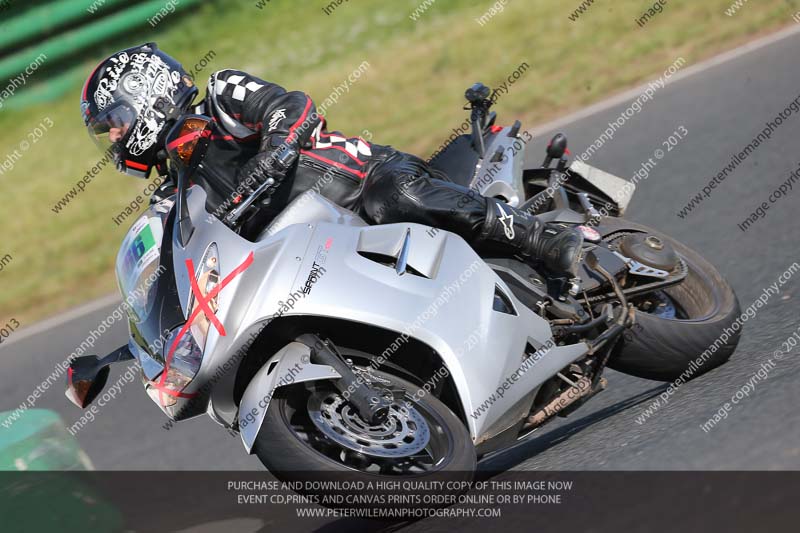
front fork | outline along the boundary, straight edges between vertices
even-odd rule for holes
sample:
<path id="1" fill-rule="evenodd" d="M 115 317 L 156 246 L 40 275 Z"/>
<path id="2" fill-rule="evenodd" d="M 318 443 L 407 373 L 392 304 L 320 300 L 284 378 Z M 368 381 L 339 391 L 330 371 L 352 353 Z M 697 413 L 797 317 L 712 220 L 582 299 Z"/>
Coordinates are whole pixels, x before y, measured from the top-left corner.
<path id="1" fill-rule="evenodd" d="M 345 399 L 353 405 L 362 419 L 373 424 L 379 424 L 386 420 L 392 401 L 384 395 L 382 391 L 374 388 L 360 375 L 356 375 L 350 365 L 338 352 L 332 342 L 320 339 L 317 335 L 305 334 L 297 338 L 297 341 L 311 348 L 311 362 L 331 366 L 342 377 L 332 380 L 332 383 Z"/>

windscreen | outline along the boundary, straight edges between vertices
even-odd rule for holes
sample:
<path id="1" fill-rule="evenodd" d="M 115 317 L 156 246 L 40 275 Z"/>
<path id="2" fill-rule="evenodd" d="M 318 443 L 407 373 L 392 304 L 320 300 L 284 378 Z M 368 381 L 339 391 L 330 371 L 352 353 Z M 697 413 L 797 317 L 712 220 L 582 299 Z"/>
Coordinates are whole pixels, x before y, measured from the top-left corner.
<path id="1" fill-rule="evenodd" d="M 163 233 L 162 219 L 148 212 L 133 224 L 124 240 L 117 257 L 117 277 L 123 300 L 129 304 L 129 313 L 135 322 L 141 322 L 149 313 L 154 299 L 155 287 L 160 271 L 160 252 Z"/>

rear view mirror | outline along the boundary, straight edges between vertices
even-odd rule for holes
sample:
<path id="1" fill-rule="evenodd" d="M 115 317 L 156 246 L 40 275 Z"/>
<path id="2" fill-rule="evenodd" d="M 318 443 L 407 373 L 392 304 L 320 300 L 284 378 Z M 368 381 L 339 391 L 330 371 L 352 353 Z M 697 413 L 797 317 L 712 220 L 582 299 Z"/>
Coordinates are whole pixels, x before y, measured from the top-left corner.
<path id="1" fill-rule="evenodd" d="M 551 140 L 547 146 L 546 153 L 549 158 L 558 160 L 564 155 L 567 149 L 567 140 L 566 136 L 562 133 L 557 133 Z"/>
<path id="2" fill-rule="evenodd" d="M 166 140 L 167 152 L 172 161 L 180 166 L 193 167 L 199 163 L 205 153 L 205 148 L 211 135 L 212 122 L 208 117 L 201 115 L 186 115 L 175 124 L 168 134 Z"/>
<path id="3" fill-rule="evenodd" d="M 90 405 L 106 385 L 110 371 L 110 367 L 102 362 L 96 355 L 78 357 L 72 361 L 68 369 L 66 395 L 69 400 L 82 409 Z"/>

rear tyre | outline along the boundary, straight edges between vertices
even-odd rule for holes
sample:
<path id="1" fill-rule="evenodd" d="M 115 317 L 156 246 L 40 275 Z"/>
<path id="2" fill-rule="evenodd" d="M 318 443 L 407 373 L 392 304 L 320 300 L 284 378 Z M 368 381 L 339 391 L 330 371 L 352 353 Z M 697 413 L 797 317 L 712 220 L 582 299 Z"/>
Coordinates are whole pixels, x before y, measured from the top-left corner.
<path id="1" fill-rule="evenodd" d="M 671 243 L 688 268 L 687 277 L 679 284 L 663 291 L 669 304 L 679 311 L 675 317 L 637 312 L 636 317 L 637 324 L 624 334 L 623 338 L 613 352 L 608 364 L 610 368 L 642 378 L 660 381 L 673 381 L 679 378 L 688 381 L 725 363 L 732 355 L 739 341 L 742 329 L 738 323 L 734 325 L 741 312 L 737 297 L 727 282 L 713 266 L 700 255 L 681 243 L 661 233 L 636 225 L 636 230 L 643 230 Z"/>

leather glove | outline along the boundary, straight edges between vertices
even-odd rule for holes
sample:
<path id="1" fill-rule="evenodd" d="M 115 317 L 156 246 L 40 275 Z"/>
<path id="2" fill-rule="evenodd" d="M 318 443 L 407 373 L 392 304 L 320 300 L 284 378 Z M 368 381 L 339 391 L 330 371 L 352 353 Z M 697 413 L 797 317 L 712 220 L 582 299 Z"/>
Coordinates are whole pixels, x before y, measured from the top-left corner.
<path id="1" fill-rule="evenodd" d="M 271 179 L 275 184 L 275 188 L 283 181 L 290 172 L 299 154 L 299 148 L 296 143 L 284 143 L 274 150 L 259 152 L 240 168 L 238 175 L 238 182 L 251 193 L 264 183 Z"/>

